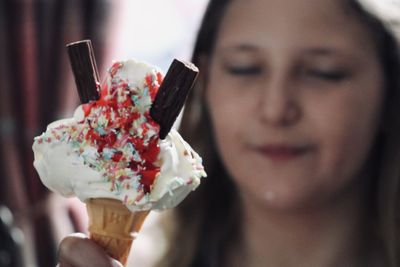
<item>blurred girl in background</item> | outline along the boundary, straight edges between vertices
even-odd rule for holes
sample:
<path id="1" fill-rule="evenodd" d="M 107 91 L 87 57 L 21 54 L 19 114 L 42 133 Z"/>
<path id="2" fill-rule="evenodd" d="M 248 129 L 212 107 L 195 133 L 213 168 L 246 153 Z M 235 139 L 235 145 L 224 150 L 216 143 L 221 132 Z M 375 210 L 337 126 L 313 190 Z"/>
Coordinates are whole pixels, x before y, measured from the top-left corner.
<path id="1" fill-rule="evenodd" d="M 400 244 L 399 224 L 400 134 L 399 41 L 400 1 L 378 0 L 363 1 L 347 0 L 212 0 L 205 14 L 194 51 L 193 61 L 203 72 L 187 104 L 181 128 L 182 134 L 204 159 L 208 177 L 202 186 L 175 210 L 175 225 L 169 249 L 159 266 L 203 267 L 314 266 L 328 267 L 341 266 L 399 266 Z M 60 266 L 111 266 L 111 261 L 99 248 L 88 239 L 77 236 L 65 238 L 60 247 Z"/>

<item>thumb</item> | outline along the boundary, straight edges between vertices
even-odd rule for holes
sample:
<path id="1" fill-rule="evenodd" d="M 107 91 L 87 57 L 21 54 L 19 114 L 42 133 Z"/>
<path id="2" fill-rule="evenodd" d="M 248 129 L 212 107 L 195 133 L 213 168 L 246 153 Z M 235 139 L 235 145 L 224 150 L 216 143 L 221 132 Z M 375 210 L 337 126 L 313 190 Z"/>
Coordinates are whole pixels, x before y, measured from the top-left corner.
<path id="1" fill-rule="evenodd" d="M 88 238 L 83 234 L 78 233 L 70 235 L 63 239 L 60 244 L 58 254 L 60 266 L 61 267 L 123 267 L 123 265 L 117 261 L 108 256 L 104 250 L 99 246 Z"/>

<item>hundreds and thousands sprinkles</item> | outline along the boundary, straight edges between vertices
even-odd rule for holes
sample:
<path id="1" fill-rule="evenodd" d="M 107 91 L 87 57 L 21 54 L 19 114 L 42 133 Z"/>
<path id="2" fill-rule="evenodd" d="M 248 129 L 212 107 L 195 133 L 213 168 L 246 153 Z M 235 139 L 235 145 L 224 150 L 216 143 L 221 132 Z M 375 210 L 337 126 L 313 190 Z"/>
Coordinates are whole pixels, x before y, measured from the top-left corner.
<path id="1" fill-rule="evenodd" d="M 122 67 L 122 63 L 115 63 L 109 70 L 110 78 L 102 86 L 99 100 L 81 105 L 85 116 L 76 127 L 61 125 L 50 132 L 38 137 L 37 142 L 68 141 L 83 159 L 85 164 L 98 171 L 103 171 L 102 175 L 111 182 L 111 190 L 117 193 L 122 189 L 134 188 L 141 197 L 151 192 L 152 186 L 160 171 L 157 159 L 160 149 L 158 145 L 160 126 L 151 118 L 149 111 L 162 81 L 162 75 L 158 72 L 148 73 L 143 84 L 132 84 L 118 76 L 118 70 Z M 138 179 L 131 179 L 131 177 L 138 177 Z M 124 201 L 138 201 L 138 199 Z M 88 146 L 95 148 L 90 150 Z"/>

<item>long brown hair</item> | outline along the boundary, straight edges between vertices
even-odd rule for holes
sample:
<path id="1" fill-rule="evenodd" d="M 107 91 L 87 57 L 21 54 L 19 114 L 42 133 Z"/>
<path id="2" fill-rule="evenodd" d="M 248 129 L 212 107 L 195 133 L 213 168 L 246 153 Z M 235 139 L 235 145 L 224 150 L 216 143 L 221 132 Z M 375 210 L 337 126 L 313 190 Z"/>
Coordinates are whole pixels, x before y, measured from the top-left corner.
<path id="1" fill-rule="evenodd" d="M 224 260 L 227 251 L 240 241 L 241 225 L 241 211 L 239 197 L 235 186 L 225 170 L 217 153 L 212 133 L 212 129 L 203 94 L 207 81 L 208 67 L 204 58 L 209 58 L 213 56 L 213 49 L 217 39 L 219 26 L 224 16 L 225 11 L 231 0 L 211 0 L 204 16 L 198 35 L 193 54 L 192 61 L 201 68 L 202 75 L 188 100 L 182 122 L 181 132 L 183 136 L 203 158 L 208 176 L 198 190 L 192 194 L 175 209 L 176 229 L 171 240 L 171 245 L 162 265 L 170 267 L 209 267 L 224 266 Z M 369 2 L 381 2 L 382 6 L 390 4 L 388 0 L 348 0 L 349 6 L 369 29 L 376 42 L 377 50 L 380 56 L 385 75 L 386 87 L 385 107 L 382 120 L 383 130 L 377 138 L 374 159 L 374 163 L 377 173 L 371 198 L 371 216 L 376 216 L 376 231 L 383 245 L 384 262 L 391 267 L 400 266 L 400 234 L 399 230 L 400 162 L 400 61 L 399 53 L 400 27 L 400 2 L 397 6 L 398 11 L 397 20 L 387 16 Z"/>

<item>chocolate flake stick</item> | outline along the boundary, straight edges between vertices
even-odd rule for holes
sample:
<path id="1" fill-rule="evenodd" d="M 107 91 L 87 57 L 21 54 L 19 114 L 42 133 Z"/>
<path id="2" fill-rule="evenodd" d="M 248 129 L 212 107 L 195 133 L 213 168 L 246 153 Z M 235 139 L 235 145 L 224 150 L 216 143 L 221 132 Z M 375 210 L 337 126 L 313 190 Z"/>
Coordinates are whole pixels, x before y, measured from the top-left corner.
<path id="1" fill-rule="evenodd" d="M 97 100 L 99 99 L 99 94 L 98 90 L 99 84 L 99 76 L 95 60 L 92 46 L 90 40 L 83 40 L 77 42 L 71 43 L 66 46 L 75 80 L 80 99 L 82 104 Z"/>
<path id="2" fill-rule="evenodd" d="M 151 117 L 160 125 L 160 129 L 159 138 L 164 139 L 172 128 L 173 124 L 183 107 L 187 97 L 198 75 L 198 69 L 194 64 L 181 61 L 174 59 L 169 69 L 160 86 L 155 99 L 151 107 L 150 112 Z"/>

